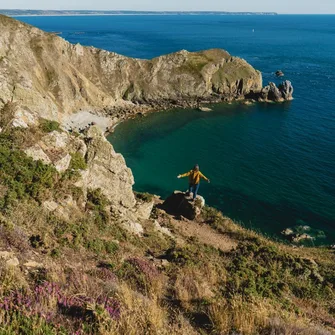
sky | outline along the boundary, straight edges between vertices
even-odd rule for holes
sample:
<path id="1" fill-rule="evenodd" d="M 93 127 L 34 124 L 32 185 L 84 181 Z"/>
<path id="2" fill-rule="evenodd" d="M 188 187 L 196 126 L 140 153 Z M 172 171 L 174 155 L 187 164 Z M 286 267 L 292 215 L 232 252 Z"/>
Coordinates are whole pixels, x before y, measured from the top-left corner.
<path id="1" fill-rule="evenodd" d="M 117 0 L 59 0 L 55 1 L 41 0 L 0 0 L 0 9 L 48 9 L 71 10 L 69 9 L 83 10 L 87 9 L 92 10 L 148 10 L 187 11 L 194 11 L 198 10 L 203 11 L 236 11 L 267 12 L 313 14 L 335 14 L 335 0 L 320 0 L 316 1 L 308 0 L 282 0 L 278 1 L 260 0 L 237 0 L 233 1 L 211 0 Z"/>

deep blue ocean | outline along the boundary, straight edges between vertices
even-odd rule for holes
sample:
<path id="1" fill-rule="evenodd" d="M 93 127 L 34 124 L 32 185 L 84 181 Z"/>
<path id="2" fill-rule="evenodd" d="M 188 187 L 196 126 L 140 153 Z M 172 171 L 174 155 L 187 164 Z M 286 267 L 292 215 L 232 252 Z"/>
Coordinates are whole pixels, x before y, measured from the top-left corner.
<path id="1" fill-rule="evenodd" d="M 109 138 L 116 150 L 123 154 L 135 177 L 135 190 L 153 192 L 165 197 L 175 189 L 186 189 L 188 180 L 177 180 L 176 175 L 189 170 L 195 163 L 199 163 L 201 171 L 211 179 L 211 184 L 202 183 L 199 191 L 206 199 L 207 203 L 220 209 L 227 215 L 244 224 L 271 236 L 278 236 L 285 227 L 310 226 L 312 235 L 316 236 L 315 244 L 335 243 L 335 110 L 334 106 L 335 58 L 335 15 L 227 16 L 173 15 L 167 16 L 128 16 L 20 17 L 19 19 L 48 31 L 61 32 L 60 36 L 71 42 L 105 49 L 133 57 L 150 58 L 182 49 L 193 51 L 211 48 L 223 48 L 233 55 L 244 58 L 263 74 L 264 84 L 270 81 L 280 82 L 273 73 L 280 68 L 285 74 L 284 79 L 291 80 L 295 89 L 293 102 L 281 104 L 257 104 L 252 106 L 219 104 L 213 107 L 213 112 L 205 113 L 193 110 L 177 110 L 153 114 L 146 117 L 128 121 L 118 126 L 114 134 Z"/>

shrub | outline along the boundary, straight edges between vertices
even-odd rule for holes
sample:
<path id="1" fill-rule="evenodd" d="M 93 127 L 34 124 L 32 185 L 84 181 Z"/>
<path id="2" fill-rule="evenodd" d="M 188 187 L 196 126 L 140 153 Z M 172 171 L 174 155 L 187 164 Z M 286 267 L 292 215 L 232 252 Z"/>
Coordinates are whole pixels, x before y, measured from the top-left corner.
<path id="1" fill-rule="evenodd" d="M 87 165 L 85 160 L 83 156 L 78 152 L 71 154 L 71 160 L 70 164 L 69 169 L 78 170 L 83 170 L 87 169 Z"/>
<path id="2" fill-rule="evenodd" d="M 109 319 L 118 319 L 120 315 L 120 303 L 115 299 L 106 295 L 102 295 L 97 298 L 91 296 L 79 295 L 67 295 L 56 283 L 45 282 L 38 285 L 31 291 L 23 291 L 19 290 L 11 291 L 6 295 L 0 299 L 0 308 L 6 316 L 5 319 L 8 327 L 13 326 L 13 320 L 17 321 L 18 333 L 33 334 L 37 334 L 31 328 L 31 324 L 24 322 L 25 318 L 35 325 L 39 323 L 44 332 L 37 332 L 40 334 L 58 334 L 62 332 L 54 332 L 55 324 L 59 322 L 60 318 L 66 318 L 68 323 L 72 321 L 73 327 L 84 322 L 94 328 L 95 324 L 99 321 L 95 311 L 105 312 Z M 22 332 L 26 325 L 26 331 Z"/>
<path id="3" fill-rule="evenodd" d="M 154 199 L 154 195 L 149 193 L 134 192 L 137 199 L 141 200 L 145 202 L 150 202 Z"/>
<path id="4" fill-rule="evenodd" d="M 265 245 L 261 243 L 245 242 L 240 243 L 235 251 L 231 252 L 231 260 L 227 270 L 229 274 L 225 291 L 225 296 L 230 297 L 236 294 L 241 294 L 246 297 L 254 296 L 278 298 L 283 298 L 286 292 L 290 292 L 300 298 L 325 299 L 328 294 L 326 289 L 331 283 L 319 274 L 325 271 L 315 263 L 306 260 L 300 257 L 291 255 L 280 250 L 274 245 Z"/>
<path id="5" fill-rule="evenodd" d="M 15 146 L 9 137 L 1 134 L 0 137 L 0 177 L 3 184 L 7 186 L 7 191 L 5 197 L 0 202 L 1 208 L 6 209 L 16 200 L 31 197 L 39 201 L 44 192 L 48 189 L 52 188 L 54 184 L 57 172 L 53 166 L 46 165 L 39 161 L 35 161 L 23 152 L 15 148 Z"/>
<path id="6" fill-rule="evenodd" d="M 105 195 L 102 193 L 101 189 L 99 189 L 91 190 L 93 189 L 89 190 L 87 196 L 88 206 L 93 209 L 105 209 L 105 208 L 109 203 L 109 202 Z"/>
<path id="7" fill-rule="evenodd" d="M 52 132 L 53 131 L 59 131 L 60 129 L 60 124 L 56 121 L 49 120 L 43 119 L 41 119 L 40 122 L 40 128 L 43 132 L 48 133 Z"/>
<path id="8" fill-rule="evenodd" d="M 143 294 L 147 294 L 153 290 L 157 289 L 159 285 L 160 279 L 160 274 L 156 267 L 148 261 L 137 257 L 132 257 L 134 258 L 130 258 L 123 263 L 121 267 L 116 273 L 119 277 L 125 280 L 135 289 L 143 293 Z"/>
<path id="9" fill-rule="evenodd" d="M 95 190 L 89 190 L 87 196 L 87 209 L 92 210 L 93 212 L 95 224 L 101 229 L 105 228 L 109 218 L 109 214 L 106 210 L 107 205 L 108 207 L 109 202 L 105 195 L 102 193 L 101 189 L 97 189 Z"/>

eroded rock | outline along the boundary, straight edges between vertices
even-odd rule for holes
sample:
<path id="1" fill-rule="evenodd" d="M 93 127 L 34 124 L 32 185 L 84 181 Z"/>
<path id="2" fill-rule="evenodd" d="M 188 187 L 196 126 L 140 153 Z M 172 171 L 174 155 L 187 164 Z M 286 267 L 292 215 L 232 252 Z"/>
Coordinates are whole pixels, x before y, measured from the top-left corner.
<path id="1" fill-rule="evenodd" d="M 164 227 L 163 228 L 157 220 L 154 220 L 153 225 L 154 225 L 154 229 L 159 232 L 172 238 L 174 238 L 173 234 L 172 233 L 168 228 Z"/>
<path id="2" fill-rule="evenodd" d="M 40 160 L 44 163 L 47 164 L 51 164 L 52 162 L 50 158 L 48 156 L 43 150 L 40 146 L 40 145 L 37 144 L 27 149 L 24 152 L 35 161 Z"/>
<path id="3" fill-rule="evenodd" d="M 124 159 L 122 155 L 115 152 L 112 146 L 107 140 L 99 127 L 95 126 L 91 126 L 86 133 L 87 151 L 86 157 L 87 163 L 87 170 L 83 171 L 81 179 L 76 185 L 83 188 L 84 190 L 91 189 L 96 189 L 100 188 L 103 193 L 111 203 L 112 207 L 134 208 L 136 202 L 132 187 L 134 180 L 131 170 L 127 167 Z"/>
<path id="4" fill-rule="evenodd" d="M 195 219 L 199 214 L 200 216 L 201 211 L 205 204 L 205 201 L 203 197 L 198 195 L 195 201 L 192 201 L 192 199 L 184 193 L 179 191 L 174 191 L 174 193 L 167 198 L 163 204 L 162 207 L 168 212 L 175 215 L 181 215 L 185 217 L 190 220 Z"/>
<path id="5" fill-rule="evenodd" d="M 259 94 L 255 94 L 258 95 L 258 100 L 261 101 L 270 101 L 279 102 L 288 101 L 293 99 L 293 87 L 291 82 L 287 80 L 283 82 L 277 87 L 275 83 L 271 82 L 266 86 L 263 88 Z"/>
<path id="6" fill-rule="evenodd" d="M 20 263 L 18 259 L 13 252 L 5 251 L 0 251 L 0 260 L 1 258 L 4 262 L 5 260 L 6 265 L 14 267 L 19 266 Z"/>
<path id="7" fill-rule="evenodd" d="M 134 207 L 134 211 L 139 219 L 144 220 L 146 220 L 150 218 L 152 210 L 153 210 L 154 202 L 153 200 L 146 202 L 142 202 L 138 201 L 135 208 Z"/>

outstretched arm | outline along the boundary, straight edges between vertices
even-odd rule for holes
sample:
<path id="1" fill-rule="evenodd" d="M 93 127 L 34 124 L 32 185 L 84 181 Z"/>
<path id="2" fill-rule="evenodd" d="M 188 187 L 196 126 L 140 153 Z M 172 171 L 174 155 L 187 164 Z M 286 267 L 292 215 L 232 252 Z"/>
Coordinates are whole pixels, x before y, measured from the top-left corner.
<path id="1" fill-rule="evenodd" d="M 200 172 L 200 177 L 204 179 L 209 183 L 210 183 L 210 180 L 204 175 Z"/>
<path id="2" fill-rule="evenodd" d="M 184 177 L 189 176 L 191 173 L 191 171 L 188 172 L 183 174 L 178 175 L 177 177 L 178 179 Z"/>

